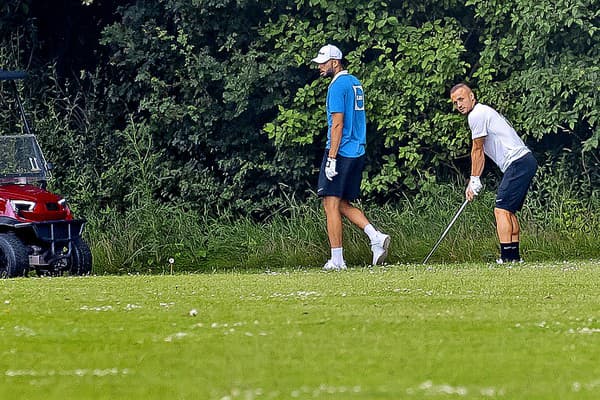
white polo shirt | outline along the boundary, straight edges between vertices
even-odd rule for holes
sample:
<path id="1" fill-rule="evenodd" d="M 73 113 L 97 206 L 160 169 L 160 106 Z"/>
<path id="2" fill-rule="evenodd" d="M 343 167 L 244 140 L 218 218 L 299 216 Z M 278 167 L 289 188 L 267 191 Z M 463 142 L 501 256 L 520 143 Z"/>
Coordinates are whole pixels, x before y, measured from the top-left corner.
<path id="1" fill-rule="evenodd" d="M 522 157 L 530 151 L 507 120 L 494 109 L 481 103 L 477 103 L 468 115 L 468 121 L 470 129 L 472 133 L 472 139 L 485 137 L 484 146 L 484 152 L 500 169 L 504 173 L 510 164 L 514 161 Z"/>

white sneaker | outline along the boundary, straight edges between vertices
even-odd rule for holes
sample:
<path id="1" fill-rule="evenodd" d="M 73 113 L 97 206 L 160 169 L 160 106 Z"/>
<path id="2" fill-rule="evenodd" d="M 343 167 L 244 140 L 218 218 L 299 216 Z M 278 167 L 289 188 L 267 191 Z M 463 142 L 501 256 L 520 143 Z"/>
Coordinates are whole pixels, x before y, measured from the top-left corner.
<path id="1" fill-rule="evenodd" d="M 387 256 L 391 238 L 390 236 L 385 234 L 381 234 L 377 240 L 377 241 L 371 243 L 371 249 L 373 254 L 372 265 L 378 265 L 383 264 Z"/>
<path id="2" fill-rule="evenodd" d="M 345 263 L 338 265 L 334 264 L 332 260 L 331 259 L 327 261 L 323 268 L 324 271 L 338 271 L 347 269 Z"/>
<path id="3" fill-rule="evenodd" d="M 524 263 L 524 261 L 521 257 L 519 260 L 507 260 L 500 258 L 498 259 L 496 259 L 496 264 L 504 264 L 508 263 L 515 264 L 515 263 L 520 264 Z"/>

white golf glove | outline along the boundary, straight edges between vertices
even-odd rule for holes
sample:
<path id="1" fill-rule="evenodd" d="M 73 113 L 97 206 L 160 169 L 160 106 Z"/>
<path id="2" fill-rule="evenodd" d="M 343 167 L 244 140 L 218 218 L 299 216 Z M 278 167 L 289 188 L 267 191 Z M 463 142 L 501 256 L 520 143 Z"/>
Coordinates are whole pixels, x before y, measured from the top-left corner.
<path id="1" fill-rule="evenodd" d="M 333 179 L 338 173 L 336 170 L 336 159 L 334 158 L 328 157 L 325 168 L 325 174 L 328 180 L 332 181 Z"/>
<path id="2" fill-rule="evenodd" d="M 480 178 L 477 176 L 471 176 L 470 179 L 468 188 L 469 187 L 470 188 L 474 195 L 478 195 L 483 187 L 481 183 Z"/>

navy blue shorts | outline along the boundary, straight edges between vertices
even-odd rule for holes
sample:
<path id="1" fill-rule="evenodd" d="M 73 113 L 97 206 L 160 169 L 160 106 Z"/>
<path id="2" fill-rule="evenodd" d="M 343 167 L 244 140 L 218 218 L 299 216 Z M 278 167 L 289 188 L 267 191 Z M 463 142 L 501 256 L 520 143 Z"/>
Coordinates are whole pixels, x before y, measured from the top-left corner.
<path id="1" fill-rule="evenodd" d="M 365 155 L 355 158 L 351 158 L 340 156 L 336 156 L 336 170 L 338 173 L 331 182 L 327 179 L 324 171 L 328 156 L 328 151 L 325 151 L 320 170 L 317 193 L 319 197 L 330 196 L 338 197 L 345 200 L 353 201 L 360 197 L 360 187 L 362 178 L 362 174 L 365 162 Z"/>
<path id="2" fill-rule="evenodd" d="M 537 170 L 537 162 L 532 154 L 529 153 L 511 163 L 504 174 L 496 195 L 496 208 L 504 209 L 512 213 L 521 210 L 532 180 Z"/>

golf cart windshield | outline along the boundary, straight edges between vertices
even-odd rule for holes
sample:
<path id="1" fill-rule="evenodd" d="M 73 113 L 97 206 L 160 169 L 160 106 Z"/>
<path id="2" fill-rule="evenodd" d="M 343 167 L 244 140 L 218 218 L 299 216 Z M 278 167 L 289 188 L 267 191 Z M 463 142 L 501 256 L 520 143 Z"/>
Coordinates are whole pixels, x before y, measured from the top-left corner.
<path id="1" fill-rule="evenodd" d="M 10 82 L 13 90 L 15 104 L 22 121 L 22 128 L 25 134 L 19 135 L 4 135 L 0 136 L 0 184 L 15 183 L 21 184 L 32 183 L 44 183 L 51 177 L 48 166 L 45 160 L 35 137 L 31 130 L 24 111 L 18 92 L 16 81 L 22 80 L 27 77 L 27 73 L 23 71 L 9 71 L 0 69 L 0 83 L 4 81 Z M 0 99 L 5 100 L 3 96 L 0 96 Z"/>
<path id="2" fill-rule="evenodd" d="M 0 184 L 13 183 L 20 183 L 20 184 L 41 182 L 46 181 L 50 178 L 50 172 L 34 134 L 28 134 L 22 135 L 0 136 Z"/>

